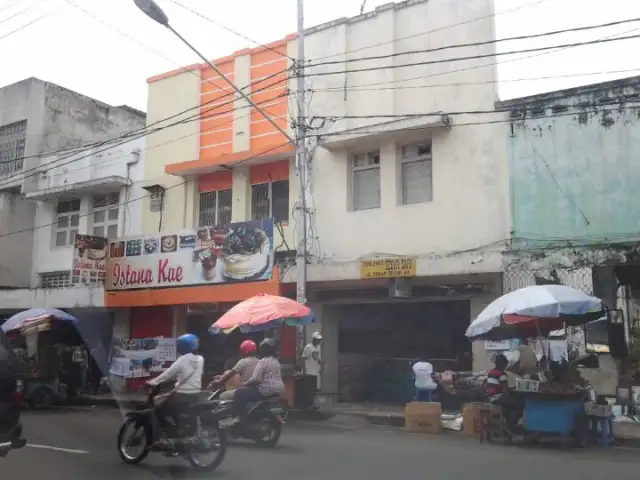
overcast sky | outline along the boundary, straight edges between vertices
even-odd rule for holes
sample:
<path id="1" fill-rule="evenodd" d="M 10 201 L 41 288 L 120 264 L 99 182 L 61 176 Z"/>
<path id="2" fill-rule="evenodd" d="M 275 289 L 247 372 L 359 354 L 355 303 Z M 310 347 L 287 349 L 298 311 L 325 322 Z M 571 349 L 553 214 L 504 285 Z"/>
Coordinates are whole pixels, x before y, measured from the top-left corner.
<path id="1" fill-rule="evenodd" d="M 167 31 L 142 15 L 130 0 L 0 0 L 0 85 L 6 85 L 31 76 L 50 81 L 114 105 L 127 104 L 146 111 L 146 77 L 197 62 L 196 56 Z M 629 40 L 568 49 L 556 53 L 528 54 L 500 57 L 500 97 L 504 99 L 633 75 L 640 73 L 640 40 Z M 502 38 L 640 17 L 640 3 L 629 0 L 608 0 L 605 4 L 591 0 L 496 0 L 497 37 Z M 295 30 L 295 0 L 180 0 L 183 4 L 260 43 L 276 40 Z M 210 58 L 220 57 L 254 44 L 186 11 L 166 0 L 158 0 L 169 15 L 173 24 Z M 500 43 L 499 51 L 506 51 L 609 37 L 640 34 L 640 22 L 577 34 L 567 34 L 535 40 Z M 311 26 L 344 16 L 358 15 L 362 0 L 306 0 L 306 25 Z M 389 0 L 367 0 L 367 12 Z M 513 81 L 541 77 L 553 77 L 545 79 Z M 522 6 L 519 11 L 507 12 Z"/>

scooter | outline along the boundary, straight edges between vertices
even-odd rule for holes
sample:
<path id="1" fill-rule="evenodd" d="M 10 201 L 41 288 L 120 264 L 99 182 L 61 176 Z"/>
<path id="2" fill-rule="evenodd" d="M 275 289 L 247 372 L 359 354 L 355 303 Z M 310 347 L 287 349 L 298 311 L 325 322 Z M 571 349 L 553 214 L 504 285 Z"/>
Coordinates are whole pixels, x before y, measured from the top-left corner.
<path id="1" fill-rule="evenodd" d="M 155 451 L 171 457 L 183 456 L 195 469 L 212 472 L 221 464 L 225 457 L 227 448 L 227 438 L 225 433 L 220 427 L 217 421 L 221 418 L 217 410 L 217 403 L 207 400 L 196 402 L 188 407 L 184 414 L 179 415 L 178 424 L 171 429 L 173 434 L 167 441 L 157 445 L 153 442 L 157 437 L 159 427 L 156 417 L 156 407 L 153 402 L 158 392 L 158 387 L 154 387 L 150 391 L 147 404 L 139 406 L 135 411 L 129 412 L 125 415 L 125 421 L 118 434 L 118 451 L 121 458 L 125 463 L 133 465 L 140 463 L 150 452 Z M 203 459 L 209 454 L 211 458 Z M 131 435 L 128 430 L 133 430 Z"/>
<path id="2" fill-rule="evenodd" d="M 274 447 L 279 441 L 288 413 L 287 409 L 278 402 L 274 401 L 281 396 L 277 395 L 251 404 L 245 421 L 225 427 L 225 423 L 233 418 L 233 400 L 220 400 L 220 396 L 224 389 L 220 388 L 213 391 L 208 400 L 217 401 L 219 406 L 216 412 L 221 418 L 220 423 L 231 439 L 248 439 L 263 447 Z"/>

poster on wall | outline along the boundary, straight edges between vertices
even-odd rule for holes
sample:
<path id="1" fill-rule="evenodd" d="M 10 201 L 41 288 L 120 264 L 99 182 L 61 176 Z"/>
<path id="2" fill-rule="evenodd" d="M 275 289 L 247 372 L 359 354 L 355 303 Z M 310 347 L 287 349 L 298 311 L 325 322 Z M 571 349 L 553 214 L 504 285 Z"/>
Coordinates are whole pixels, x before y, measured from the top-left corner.
<path id="1" fill-rule="evenodd" d="M 73 262 L 71 276 L 71 284 L 82 284 L 103 282 L 106 276 L 107 264 L 108 238 L 87 235 L 76 234 L 73 253 Z"/>
<path id="2" fill-rule="evenodd" d="M 176 342 L 174 338 L 155 337 L 153 338 L 134 339 L 128 338 L 114 338 L 111 345 L 109 374 L 126 378 L 146 378 L 163 371 L 165 362 L 172 362 L 176 360 Z"/>
<path id="3" fill-rule="evenodd" d="M 213 227 L 203 227 L 174 234 L 158 234 L 118 239 L 109 244 L 105 290 L 121 290 L 160 287 L 198 285 L 267 280 L 271 278 L 274 258 L 273 223 L 272 218 Z"/>

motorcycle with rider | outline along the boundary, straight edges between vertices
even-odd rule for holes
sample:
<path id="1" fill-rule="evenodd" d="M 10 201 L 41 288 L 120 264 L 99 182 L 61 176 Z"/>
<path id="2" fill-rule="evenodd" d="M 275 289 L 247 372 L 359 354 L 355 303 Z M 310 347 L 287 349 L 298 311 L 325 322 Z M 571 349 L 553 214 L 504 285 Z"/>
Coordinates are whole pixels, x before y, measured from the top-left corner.
<path id="1" fill-rule="evenodd" d="M 183 456 L 196 469 L 210 471 L 216 469 L 224 459 L 227 447 L 227 437 L 219 425 L 220 416 L 218 403 L 202 392 L 202 379 L 204 368 L 204 358 L 198 354 L 199 343 L 198 336 L 191 334 L 179 336 L 176 342 L 178 357 L 169 368 L 157 377 L 147 382 L 149 393 L 147 404 L 127 414 L 118 436 L 118 448 L 121 459 L 127 464 L 138 464 L 151 452 L 158 452 L 168 456 Z M 167 393 L 159 394 L 161 386 L 174 381 L 173 388 Z"/>
<path id="2" fill-rule="evenodd" d="M 215 390 L 211 398 L 220 400 L 220 413 L 225 416 L 219 423 L 232 438 L 243 438 L 253 440 L 259 445 L 272 447 L 278 443 L 285 420 L 285 412 L 280 405 L 274 405 L 273 401 L 281 397 L 284 390 L 280 364 L 277 358 L 277 349 L 274 339 L 268 338 L 261 342 L 259 347 L 251 340 L 244 341 L 240 347 L 240 359 L 234 367 L 220 376 L 214 378 L 209 387 Z M 222 385 L 235 375 L 239 376 L 242 385 L 237 389 L 223 391 Z"/>

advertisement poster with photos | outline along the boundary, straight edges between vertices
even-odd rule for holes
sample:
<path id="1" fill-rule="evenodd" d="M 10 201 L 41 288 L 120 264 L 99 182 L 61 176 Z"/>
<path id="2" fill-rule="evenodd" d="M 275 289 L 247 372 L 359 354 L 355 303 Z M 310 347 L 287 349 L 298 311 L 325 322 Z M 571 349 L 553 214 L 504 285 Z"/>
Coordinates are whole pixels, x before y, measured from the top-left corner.
<path id="1" fill-rule="evenodd" d="M 109 374 L 127 378 L 144 378 L 163 371 L 166 363 L 175 361 L 177 356 L 176 347 L 176 342 L 175 338 L 154 337 L 141 339 L 125 338 L 114 338 L 111 345 Z"/>
<path id="2" fill-rule="evenodd" d="M 106 277 L 108 245 L 108 238 L 89 235 L 77 234 L 75 238 L 73 256 L 73 264 L 71 274 L 71 284 L 103 283 Z"/>
<path id="3" fill-rule="evenodd" d="M 110 242 L 108 260 L 106 290 L 116 290 L 169 286 L 212 284 L 266 280 L 270 279 L 273 266 L 274 248 L 273 232 L 274 228 L 272 218 L 253 221 L 235 223 L 211 227 L 201 227 L 176 233 L 163 233 L 118 239 Z"/>

